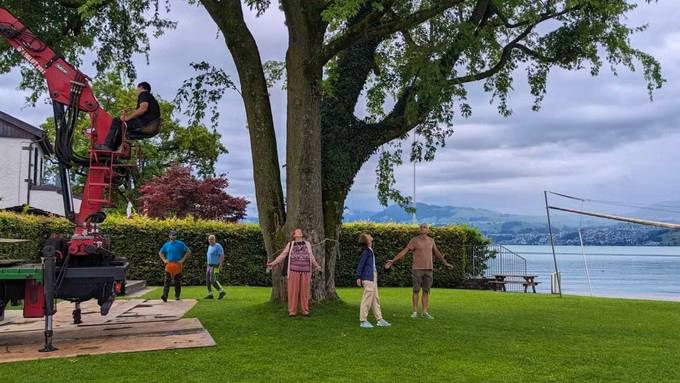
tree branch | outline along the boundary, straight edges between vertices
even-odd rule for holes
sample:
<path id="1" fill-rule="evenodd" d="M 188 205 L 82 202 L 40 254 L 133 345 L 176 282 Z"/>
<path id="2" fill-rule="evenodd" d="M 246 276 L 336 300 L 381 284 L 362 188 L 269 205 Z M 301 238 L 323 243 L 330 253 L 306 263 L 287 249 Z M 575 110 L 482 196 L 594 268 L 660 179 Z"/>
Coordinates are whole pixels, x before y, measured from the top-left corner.
<path id="1" fill-rule="evenodd" d="M 548 20 L 560 17 L 568 13 L 578 10 L 581 6 L 574 6 L 555 13 L 544 13 L 539 18 L 528 24 L 526 22 L 511 24 L 511 28 L 525 26 L 524 30 L 502 48 L 500 57 L 494 65 L 481 72 L 469 74 L 455 78 L 447 82 L 447 85 L 455 85 L 482 80 L 497 74 L 512 59 L 512 50 L 519 49 L 526 54 L 541 62 L 552 63 L 559 62 L 557 58 L 548 57 L 520 43 L 524 39 L 541 23 Z M 384 142 L 388 142 L 403 135 L 423 122 L 431 111 L 418 105 L 416 99 L 418 82 L 415 77 L 411 86 L 404 90 L 391 111 L 382 122 L 375 124 L 374 128 L 382 130 L 381 138 Z M 406 121 L 406 112 L 410 109 L 409 103 L 416 103 L 416 117 L 410 121 Z M 489 1 L 489 9 L 495 13 L 493 1 Z M 450 63 L 452 68 L 457 59 Z"/>
<path id="2" fill-rule="evenodd" d="M 534 24 L 539 23 L 546 20 L 559 17 L 564 15 L 568 13 L 582 8 L 581 4 L 572 7 L 568 7 L 557 13 L 547 12 L 541 13 L 539 18 L 537 21 L 527 20 L 519 22 L 510 22 L 508 18 L 504 15 L 502 13 L 493 0 L 492 0 L 490 6 L 494 14 L 496 14 L 506 28 L 512 29 L 524 26 L 528 26 Z"/>
<path id="3" fill-rule="evenodd" d="M 440 0 L 437 4 L 430 7 L 422 9 L 402 18 L 395 18 L 381 23 L 379 21 L 386 13 L 389 7 L 385 6 L 382 11 L 374 12 L 361 22 L 349 28 L 342 34 L 330 40 L 322 49 L 322 62 L 326 63 L 341 51 L 347 48 L 352 44 L 360 40 L 366 40 L 383 39 L 397 32 L 420 24 L 442 13 L 451 8 L 464 2 L 464 0 Z"/>
<path id="4" fill-rule="evenodd" d="M 530 48 L 523 44 L 519 43 L 515 44 L 515 48 L 519 49 L 527 55 L 532 57 L 538 61 L 544 63 L 559 63 L 560 59 L 559 58 L 547 56 L 537 51 Z"/>
<path id="5" fill-rule="evenodd" d="M 418 117 L 410 123 L 406 123 L 406 113 L 414 97 L 417 93 L 418 80 L 418 74 L 416 74 L 408 87 L 403 91 L 392 110 L 381 122 L 372 125 L 374 128 L 382 131 L 381 138 L 382 143 L 388 142 L 400 136 L 409 131 L 422 122 L 429 112 L 424 110 L 417 113 Z M 489 15 L 489 9 L 491 0 L 478 0 L 467 22 L 475 26 L 475 30 L 474 34 L 478 35 L 485 23 Z M 445 53 L 438 63 L 444 72 L 451 69 L 459 59 L 461 52 L 452 49 Z"/>

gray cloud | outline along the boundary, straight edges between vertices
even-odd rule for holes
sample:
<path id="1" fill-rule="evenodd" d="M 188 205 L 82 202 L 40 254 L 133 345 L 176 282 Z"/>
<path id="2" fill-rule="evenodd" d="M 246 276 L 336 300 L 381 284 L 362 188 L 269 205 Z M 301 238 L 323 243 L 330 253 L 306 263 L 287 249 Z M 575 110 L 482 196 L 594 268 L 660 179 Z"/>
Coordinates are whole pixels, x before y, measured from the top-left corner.
<path id="1" fill-rule="evenodd" d="M 549 77 L 548 95 L 539 114 L 530 111 L 532 102 L 522 73 L 518 73 L 511 104 L 515 114 L 508 118 L 501 118 L 477 84 L 469 88 L 474 115 L 468 120 L 456 120 L 455 133 L 433 163 L 416 165 L 418 186 L 417 195 L 420 202 L 493 208 L 511 212 L 540 213 L 543 189 L 554 189 L 598 198 L 644 202 L 653 202 L 673 199 L 680 184 L 674 164 L 680 159 L 677 149 L 680 139 L 676 102 L 680 92 L 675 85 L 680 76 L 680 28 L 676 24 L 680 11 L 671 1 L 640 6 L 631 16 L 630 23 L 639 25 L 649 22 L 651 28 L 633 39 L 637 46 L 652 53 L 662 62 L 668 81 L 665 88 L 655 94 L 655 102 L 649 102 L 641 73 L 630 73 L 622 69 L 618 77 L 604 69 L 599 77 L 593 78 L 586 72 L 574 73 L 554 70 Z M 202 8 L 174 1 L 171 16 L 179 22 L 178 28 L 152 43 L 149 67 L 144 57 L 136 57 L 139 78 L 151 82 L 156 93 L 170 101 L 184 79 L 192 75 L 189 63 L 204 60 L 223 68 L 237 81 L 238 76 L 225 44 L 214 23 Z M 251 152 L 242 101 L 236 92 L 226 93 L 220 108 L 222 116 L 218 130 L 230 153 L 222 157 L 217 167 L 218 173 L 226 173 L 231 181 L 230 193 L 254 199 Z M 273 6 L 263 17 L 257 18 L 248 12 L 247 21 L 259 44 L 263 60 L 284 60 L 287 43 L 287 34 L 281 13 Z M 16 90 L 20 75 L 16 71 L 0 77 L 0 109 L 37 125 L 52 112 L 46 104 L 24 109 L 24 93 Z M 377 159 L 373 158 L 361 169 L 346 205 L 356 209 L 377 210 L 374 170 Z M 271 93 L 281 164 L 285 164 L 285 132 L 286 102 L 285 93 L 276 87 Z M 408 194 L 412 188 L 412 165 L 407 163 L 396 170 L 399 186 Z M 93 74 L 90 57 L 85 57 L 83 71 Z"/>

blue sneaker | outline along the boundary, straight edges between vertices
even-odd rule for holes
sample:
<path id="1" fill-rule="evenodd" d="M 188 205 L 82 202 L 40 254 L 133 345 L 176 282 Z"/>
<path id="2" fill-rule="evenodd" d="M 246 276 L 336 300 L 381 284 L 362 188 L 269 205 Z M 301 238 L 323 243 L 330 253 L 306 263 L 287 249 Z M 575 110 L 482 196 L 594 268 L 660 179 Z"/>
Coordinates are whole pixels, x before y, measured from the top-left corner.
<path id="1" fill-rule="evenodd" d="M 374 327 L 370 322 L 366 321 L 362 321 L 360 325 L 361 328 L 370 329 Z"/>

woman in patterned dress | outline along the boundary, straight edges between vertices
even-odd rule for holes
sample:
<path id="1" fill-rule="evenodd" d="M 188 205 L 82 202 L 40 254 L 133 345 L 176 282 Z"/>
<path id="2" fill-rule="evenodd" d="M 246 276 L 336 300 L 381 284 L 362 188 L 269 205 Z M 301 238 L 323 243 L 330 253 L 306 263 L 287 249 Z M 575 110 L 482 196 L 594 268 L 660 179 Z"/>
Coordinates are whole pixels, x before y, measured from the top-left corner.
<path id="1" fill-rule="evenodd" d="M 295 229 L 292 234 L 292 239 L 287 245 L 281 254 L 275 259 L 267 263 L 267 267 L 271 268 L 281 263 L 288 257 L 287 278 L 288 302 L 288 312 L 290 317 L 296 316 L 299 302 L 304 316 L 310 315 L 309 303 L 311 279 L 311 274 L 312 270 L 320 271 L 321 267 L 315 260 L 311 244 L 305 240 L 301 229 Z"/>

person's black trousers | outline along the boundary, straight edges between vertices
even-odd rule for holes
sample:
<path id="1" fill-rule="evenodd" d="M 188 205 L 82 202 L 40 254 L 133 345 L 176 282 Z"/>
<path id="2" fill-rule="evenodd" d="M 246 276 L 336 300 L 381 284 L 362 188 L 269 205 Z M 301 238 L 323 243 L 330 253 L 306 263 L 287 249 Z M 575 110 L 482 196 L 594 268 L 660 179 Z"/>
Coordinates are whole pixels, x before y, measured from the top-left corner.
<path id="1" fill-rule="evenodd" d="M 104 145 L 112 149 L 113 150 L 117 150 L 121 143 L 122 139 L 121 135 L 122 133 L 122 121 L 117 117 L 113 119 L 112 124 L 105 140 Z M 128 132 L 135 133 L 142 129 L 144 126 L 143 122 L 138 118 L 134 118 L 126 122 Z"/>
<path id="2" fill-rule="evenodd" d="M 165 275 L 163 291 L 163 297 L 167 298 L 169 293 L 170 285 L 173 280 L 171 273 L 166 272 Z M 174 282 L 175 298 L 180 298 L 181 290 L 181 286 L 182 274 L 180 273 L 175 275 Z"/>

